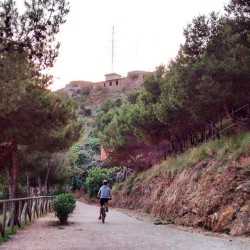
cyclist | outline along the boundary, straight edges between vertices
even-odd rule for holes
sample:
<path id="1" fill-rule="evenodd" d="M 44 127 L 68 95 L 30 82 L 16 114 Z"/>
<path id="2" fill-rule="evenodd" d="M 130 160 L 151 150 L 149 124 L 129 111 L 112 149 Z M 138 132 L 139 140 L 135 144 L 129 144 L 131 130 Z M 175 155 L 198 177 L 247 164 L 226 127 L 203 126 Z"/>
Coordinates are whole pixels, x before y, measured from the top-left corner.
<path id="1" fill-rule="evenodd" d="M 108 183 L 106 179 L 105 181 L 104 179 L 103 184 L 99 190 L 97 196 L 100 200 L 100 209 L 99 218 L 97 219 L 101 220 L 101 215 L 102 207 L 104 204 L 104 203 L 108 204 L 108 201 L 112 199 L 111 194 L 110 188 L 108 187 Z M 106 212 L 108 212 L 108 206 L 106 206 Z"/>

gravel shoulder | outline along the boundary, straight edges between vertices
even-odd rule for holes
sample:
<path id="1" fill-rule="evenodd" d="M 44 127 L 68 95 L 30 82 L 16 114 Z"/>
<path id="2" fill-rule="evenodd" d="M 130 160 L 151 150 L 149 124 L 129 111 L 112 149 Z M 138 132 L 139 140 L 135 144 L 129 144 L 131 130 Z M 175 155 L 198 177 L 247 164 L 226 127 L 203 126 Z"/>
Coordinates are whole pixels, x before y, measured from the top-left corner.
<path id="1" fill-rule="evenodd" d="M 38 219 L 31 225 L 26 227 L 13 236 L 11 240 L 0 245 L 0 250 L 58 250 L 67 250 L 80 249 L 93 250 L 106 249 L 137 250 L 184 249 L 201 250 L 212 249 L 225 249 L 230 250 L 245 249 L 250 249 L 250 239 L 247 237 L 233 237 L 215 234 L 188 228 L 179 227 L 174 225 L 154 225 L 155 219 L 142 213 L 120 209 L 118 210 L 110 208 L 105 225 L 98 220 L 98 206 L 77 202 L 77 206 L 75 211 L 69 219 L 69 225 L 65 226 L 60 226 L 55 215 L 51 213 L 44 217 Z"/>

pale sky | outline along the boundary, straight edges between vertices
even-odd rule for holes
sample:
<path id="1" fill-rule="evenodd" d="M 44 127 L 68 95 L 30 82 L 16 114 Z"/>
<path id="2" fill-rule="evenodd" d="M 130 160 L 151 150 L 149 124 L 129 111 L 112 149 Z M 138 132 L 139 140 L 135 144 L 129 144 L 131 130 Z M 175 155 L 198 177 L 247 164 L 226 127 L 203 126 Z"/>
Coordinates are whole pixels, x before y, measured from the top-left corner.
<path id="1" fill-rule="evenodd" d="M 54 84 L 51 86 L 53 90 L 64 87 L 69 82 L 75 80 L 81 80 L 97 82 L 105 80 L 104 74 L 114 72 L 126 77 L 128 71 L 137 70 L 153 71 L 158 66 L 162 64 L 167 64 L 171 58 L 175 58 L 179 49 L 180 44 L 184 42 L 183 30 L 192 19 L 200 14 L 207 14 L 213 11 L 223 11 L 223 6 L 229 3 L 229 0 L 177 0 L 173 1 L 167 0 L 69 0 L 71 8 L 70 12 L 67 17 L 67 22 L 62 26 L 58 39 L 61 43 L 60 53 L 54 67 L 49 73 L 54 76 Z M 114 25 L 114 62 L 112 71 L 112 28 Z"/>

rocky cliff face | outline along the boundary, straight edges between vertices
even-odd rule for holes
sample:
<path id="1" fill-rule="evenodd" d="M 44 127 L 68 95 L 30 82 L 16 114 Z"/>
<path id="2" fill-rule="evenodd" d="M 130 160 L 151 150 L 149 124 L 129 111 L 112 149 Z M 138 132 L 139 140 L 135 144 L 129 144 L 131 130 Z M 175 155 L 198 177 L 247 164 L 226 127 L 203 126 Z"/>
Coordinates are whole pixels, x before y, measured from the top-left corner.
<path id="1" fill-rule="evenodd" d="M 113 192 L 113 202 L 115 206 L 142 210 L 163 220 L 169 220 L 177 224 L 186 226 L 201 227 L 217 232 L 230 232 L 230 235 L 241 235 L 250 233 L 250 157 L 242 157 L 239 161 L 231 163 L 223 167 L 223 163 L 217 160 L 205 160 L 195 165 L 186 168 L 181 172 L 175 176 L 169 171 L 164 172 L 147 179 L 142 180 L 134 184 L 131 193 L 126 196 L 126 187 L 123 187 Z"/>

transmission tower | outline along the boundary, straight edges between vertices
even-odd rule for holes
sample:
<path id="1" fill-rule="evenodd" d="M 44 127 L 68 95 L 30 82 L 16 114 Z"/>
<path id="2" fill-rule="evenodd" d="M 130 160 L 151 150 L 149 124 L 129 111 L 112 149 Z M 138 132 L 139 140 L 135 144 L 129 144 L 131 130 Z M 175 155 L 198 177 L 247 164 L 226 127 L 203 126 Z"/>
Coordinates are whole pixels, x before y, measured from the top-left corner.
<path id="1" fill-rule="evenodd" d="M 111 70 L 112 68 L 111 72 L 113 72 L 114 68 L 114 25 L 112 28 L 112 49 L 111 47 L 112 51 L 112 55 L 111 53 L 112 57 L 111 61 L 112 60 L 111 62 L 112 64 L 111 65 L 112 67 Z"/>

